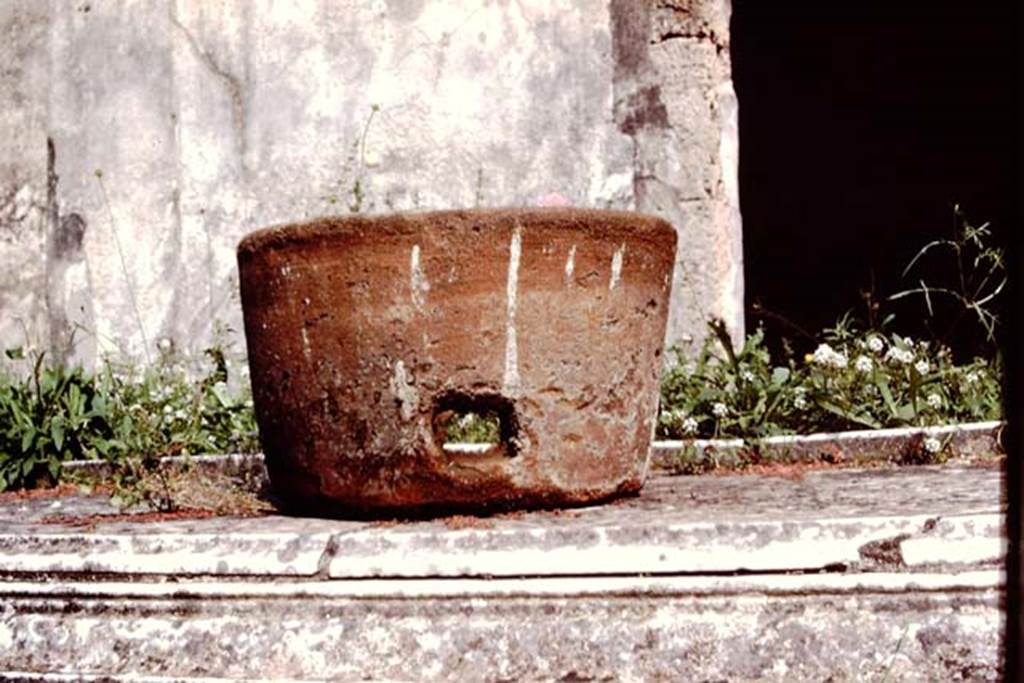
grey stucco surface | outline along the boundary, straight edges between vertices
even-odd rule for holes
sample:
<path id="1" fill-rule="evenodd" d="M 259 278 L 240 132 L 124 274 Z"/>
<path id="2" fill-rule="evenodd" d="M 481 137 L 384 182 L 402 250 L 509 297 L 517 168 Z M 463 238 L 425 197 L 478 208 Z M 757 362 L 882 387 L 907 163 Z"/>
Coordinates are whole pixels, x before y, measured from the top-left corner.
<path id="1" fill-rule="evenodd" d="M 703 333 L 704 316 L 721 315 L 738 331 L 743 325 L 738 199 L 735 195 L 735 104 L 729 83 L 727 39 L 728 2 L 664 3 L 638 14 L 616 2 L 403 2 L 217 3 L 191 1 L 52 3 L 11 0 L 0 9 L 6 63 L 0 93 L 10 105 L 0 115 L 0 307 L 7 346 L 25 336 L 14 320 L 25 320 L 33 341 L 65 353 L 75 329 L 73 356 L 88 362 L 105 352 L 145 359 L 158 339 L 170 339 L 180 348 L 198 348 L 209 341 L 216 320 L 241 329 L 233 249 L 241 236 L 256 228 L 323 214 L 539 204 L 556 194 L 574 205 L 645 210 L 668 218 L 681 234 L 669 342 Z"/>

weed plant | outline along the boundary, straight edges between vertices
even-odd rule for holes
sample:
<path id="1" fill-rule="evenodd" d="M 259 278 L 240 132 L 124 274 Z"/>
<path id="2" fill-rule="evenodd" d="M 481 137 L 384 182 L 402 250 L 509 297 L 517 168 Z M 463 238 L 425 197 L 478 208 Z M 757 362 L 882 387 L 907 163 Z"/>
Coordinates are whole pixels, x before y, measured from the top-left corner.
<path id="1" fill-rule="evenodd" d="M 219 342 L 204 351 L 203 360 L 191 362 L 175 353 L 165 342 L 155 365 L 140 367 L 108 359 L 95 375 L 79 368 L 47 363 L 46 354 L 16 348 L 5 351 L 9 359 L 32 364 L 30 371 L 20 378 L 12 375 L 0 376 L 0 490 L 53 483 L 59 479 L 63 461 L 99 458 L 115 464 L 114 487 L 128 490 L 161 456 L 258 451 L 258 438 L 246 371 L 233 383 L 226 349 Z"/>
<path id="2" fill-rule="evenodd" d="M 657 434 L 667 438 L 732 437 L 755 439 L 773 435 L 908 426 L 925 426 L 1000 419 L 1002 361 L 995 338 L 999 320 L 993 304 L 1006 283 L 1002 251 L 988 244 L 988 226 L 971 226 L 959 206 L 955 206 L 953 235 L 926 244 L 909 262 L 903 273 L 908 277 L 923 259 L 946 257 L 950 282 L 928 283 L 920 277 L 912 287 L 889 297 L 889 301 L 919 296 L 933 338 L 916 340 L 891 331 L 893 315 L 879 316 L 876 303 L 869 307 L 869 325 L 847 315 L 819 335 L 816 351 L 799 359 L 785 343 L 783 358 L 774 363 L 767 349 L 762 328 L 749 335 L 737 351 L 721 321 L 710 321 L 711 333 L 695 358 L 675 348 L 677 364 L 664 376 Z M 985 354 L 957 365 L 947 343 L 957 327 L 973 323 Z M 939 329 L 933 298 L 949 299 L 960 310 L 951 323 Z M 927 441 L 925 450 L 935 453 L 942 446 L 934 439 Z"/>

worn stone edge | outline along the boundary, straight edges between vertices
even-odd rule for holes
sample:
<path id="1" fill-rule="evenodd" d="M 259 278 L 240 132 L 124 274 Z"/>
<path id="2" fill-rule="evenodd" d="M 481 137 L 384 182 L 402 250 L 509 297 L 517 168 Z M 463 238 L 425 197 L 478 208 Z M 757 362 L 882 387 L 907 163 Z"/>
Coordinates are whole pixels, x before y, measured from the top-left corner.
<path id="1" fill-rule="evenodd" d="M 944 440 L 948 438 L 960 455 L 979 456 L 1004 452 L 1001 441 L 1004 423 L 1000 421 L 983 422 L 929 427 L 913 427 L 766 437 L 759 440 L 727 439 L 656 440 L 651 443 L 650 462 L 652 471 L 674 471 L 680 451 L 689 445 L 703 453 L 713 449 L 718 454 L 734 454 L 755 444 L 766 459 L 797 462 L 820 461 L 823 455 L 840 451 L 856 462 L 882 462 L 892 460 L 914 437 L 931 436 Z M 190 465 L 202 469 L 208 468 L 224 474 L 267 484 L 263 453 L 233 453 L 163 457 L 161 463 Z M 63 463 L 63 468 L 69 473 L 100 477 L 111 476 L 114 466 L 105 460 L 76 460 Z M 487 450 L 488 446 L 481 444 L 448 444 L 446 450 L 468 453 Z"/>
<path id="2" fill-rule="evenodd" d="M 550 577 L 528 578 L 480 578 L 340 579 L 313 581 L 286 580 L 269 582 L 233 580 L 195 581 L 188 582 L 0 581 L 0 597 L 5 601 L 16 599 L 89 599 L 102 600 L 127 598 L 161 600 L 259 599 L 446 599 L 458 597 L 492 598 L 624 596 L 675 597 L 703 597 L 753 594 L 771 596 L 835 594 L 840 593 L 881 594 L 916 592 L 974 592 L 1006 589 L 1005 572 L 1000 568 L 969 569 L 958 573 L 930 572 L 901 573 L 891 572 L 728 575 Z"/>
<path id="3" fill-rule="evenodd" d="M 676 466 L 679 454 L 686 447 L 694 448 L 699 453 L 714 452 L 718 455 L 734 455 L 745 449 L 756 447 L 763 459 L 774 462 L 819 462 L 824 459 L 853 461 L 859 463 L 884 462 L 895 460 L 916 438 L 933 437 L 947 442 L 959 456 L 974 457 L 1005 453 L 1001 439 L 1005 423 L 998 420 L 965 424 L 816 433 L 808 435 L 786 435 L 767 437 L 760 439 L 702 439 L 653 441 L 651 449 L 651 468 L 672 471 Z"/>

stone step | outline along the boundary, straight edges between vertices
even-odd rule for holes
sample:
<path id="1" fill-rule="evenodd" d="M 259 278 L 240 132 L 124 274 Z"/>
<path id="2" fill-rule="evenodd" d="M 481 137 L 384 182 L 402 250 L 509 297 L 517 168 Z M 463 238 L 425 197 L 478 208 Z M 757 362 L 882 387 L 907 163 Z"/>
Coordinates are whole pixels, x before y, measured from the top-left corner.
<path id="1" fill-rule="evenodd" d="M 993 467 L 932 467 L 811 471 L 798 479 L 757 476 L 654 477 L 640 495 L 613 504 L 568 510 L 415 521 L 360 521 L 287 517 L 178 519 L 145 523 L 92 517 L 84 527 L 73 520 L 114 510 L 102 496 L 3 500 L 0 511 L 0 678 L 36 680 L 199 680 L 280 678 L 300 680 L 594 680 L 603 679 L 856 680 L 912 677 L 994 679 L 998 674 L 1004 583 L 1001 566 L 1005 554 L 1001 472 Z"/>
<path id="2" fill-rule="evenodd" d="M 520 579 L 390 580 L 264 583 L 255 582 L 81 583 L 6 582 L 0 585 L 0 669 L 15 677 L 31 672 L 122 676 L 127 681 L 158 675 L 187 679 L 424 680 L 826 680 L 914 679 L 951 680 L 967 671 L 972 681 L 997 678 L 1003 585 L 1001 573 L 993 569 L 951 574 L 891 574 Z"/>

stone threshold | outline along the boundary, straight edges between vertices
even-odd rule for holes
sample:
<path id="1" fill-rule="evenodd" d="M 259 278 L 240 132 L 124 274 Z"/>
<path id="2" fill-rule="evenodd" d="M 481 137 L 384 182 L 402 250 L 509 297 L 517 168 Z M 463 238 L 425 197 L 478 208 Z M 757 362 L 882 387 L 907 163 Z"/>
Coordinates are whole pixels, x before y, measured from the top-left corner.
<path id="1" fill-rule="evenodd" d="M 177 519 L 143 523 L 94 517 L 115 510 L 104 496 L 4 499 L 0 510 L 0 679 L 38 681 L 106 680 L 173 681 L 277 679 L 300 680 L 691 680 L 897 679 L 918 676 L 944 681 L 966 670 L 982 681 L 998 677 L 1005 580 L 1000 566 L 1005 556 L 1001 473 L 998 468 L 945 466 L 811 470 L 798 479 L 737 474 L 697 477 L 654 475 L 639 495 L 606 505 L 567 510 L 413 521 L 367 521 L 287 517 Z M 87 527 L 65 521 L 85 513 L 95 519 Z"/>

